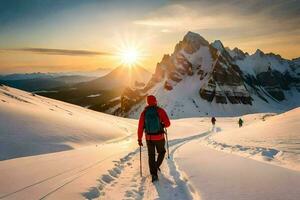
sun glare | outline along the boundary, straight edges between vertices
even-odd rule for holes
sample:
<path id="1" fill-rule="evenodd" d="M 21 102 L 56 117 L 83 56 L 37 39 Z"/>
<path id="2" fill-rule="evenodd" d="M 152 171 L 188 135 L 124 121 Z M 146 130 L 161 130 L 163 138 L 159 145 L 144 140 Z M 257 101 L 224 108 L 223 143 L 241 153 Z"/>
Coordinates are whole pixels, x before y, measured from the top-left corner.
<path id="1" fill-rule="evenodd" d="M 119 32 L 115 33 L 117 34 L 113 37 L 113 41 L 115 52 L 115 58 L 118 64 L 118 66 L 122 66 L 131 68 L 135 66 L 144 66 L 144 62 L 146 61 L 149 56 L 149 53 L 147 52 L 148 44 L 148 38 L 147 34 L 143 34 L 144 37 L 141 37 L 141 35 L 131 31 L 127 32 L 126 30 L 121 33 Z"/>
<path id="2" fill-rule="evenodd" d="M 121 62 L 127 66 L 132 66 L 138 63 L 141 55 L 140 55 L 139 51 L 135 48 L 131 47 L 132 48 L 127 48 L 122 50 L 120 54 Z"/>

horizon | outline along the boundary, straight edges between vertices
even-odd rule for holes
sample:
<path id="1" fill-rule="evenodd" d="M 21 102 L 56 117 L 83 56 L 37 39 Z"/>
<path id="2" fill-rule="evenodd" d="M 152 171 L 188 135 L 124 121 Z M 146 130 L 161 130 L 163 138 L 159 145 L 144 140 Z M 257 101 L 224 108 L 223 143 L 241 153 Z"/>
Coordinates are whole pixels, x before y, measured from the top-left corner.
<path id="1" fill-rule="evenodd" d="M 289 59 L 300 57 L 300 21 L 299 14 L 300 4 L 292 0 L 283 3 L 279 0 L 273 1 L 271 7 L 268 0 L 260 1 L 228 1 L 224 3 L 219 0 L 210 1 L 204 0 L 199 2 L 193 1 L 167 1 L 159 0 L 150 2 L 133 0 L 127 2 L 119 1 L 99 1 L 95 0 L 83 1 L 78 0 L 48 1 L 31 0 L 26 2 L 14 0 L 4 2 L 0 7 L 0 22 L 3 27 L 0 31 L 0 74 L 19 73 L 47 72 L 51 73 L 55 72 L 92 71 L 101 68 L 112 69 L 123 63 L 132 65 L 134 61 L 152 73 L 164 54 L 171 54 L 176 44 L 181 41 L 184 35 L 189 31 L 198 33 L 211 43 L 216 40 L 220 40 L 224 46 L 232 49 L 236 47 L 252 55 L 258 48 L 266 53 L 278 54 L 284 58 Z"/>

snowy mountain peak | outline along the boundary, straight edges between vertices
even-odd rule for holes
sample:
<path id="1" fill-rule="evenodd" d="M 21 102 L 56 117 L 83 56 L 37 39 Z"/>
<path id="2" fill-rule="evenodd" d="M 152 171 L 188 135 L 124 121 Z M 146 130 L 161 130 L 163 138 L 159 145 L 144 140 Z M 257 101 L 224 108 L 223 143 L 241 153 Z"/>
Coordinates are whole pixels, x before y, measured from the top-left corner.
<path id="1" fill-rule="evenodd" d="M 208 41 L 201 36 L 200 34 L 189 31 L 185 36 L 184 35 L 183 41 L 190 43 L 201 43 L 203 45 L 209 45 Z"/>
<path id="2" fill-rule="evenodd" d="M 211 45 L 215 48 L 219 50 L 220 51 L 224 51 L 225 48 L 224 47 L 221 41 L 219 40 L 215 40 Z"/>
<path id="3" fill-rule="evenodd" d="M 243 51 L 240 49 L 236 47 L 232 50 L 238 54 L 249 55 L 248 53 Z"/>
<path id="4" fill-rule="evenodd" d="M 259 49 L 258 48 L 254 54 L 252 55 L 257 56 L 263 57 L 265 54 L 264 52 Z"/>
<path id="5" fill-rule="evenodd" d="M 247 56 L 248 56 L 250 55 L 246 52 L 244 52 L 240 49 L 236 47 L 232 50 L 228 47 L 226 47 L 226 50 L 229 54 L 234 60 L 242 60 Z"/>
<path id="6" fill-rule="evenodd" d="M 265 55 L 272 57 L 276 58 L 274 59 L 282 60 L 283 59 L 279 54 L 275 54 L 273 52 L 265 54 Z"/>
<path id="7" fill-rule="evenodd" d="M 203 38 L 200 34 L 192 32 L 189 31 L 184 37 L 183 40 L 178 43 L 175 48 L 175 51 L 180 51 L 178 50 L 184 49 L 184 51 L 190 54 L 194 53 L 195 52 L 202 46 L 209 46 L 209 42 Z"/>

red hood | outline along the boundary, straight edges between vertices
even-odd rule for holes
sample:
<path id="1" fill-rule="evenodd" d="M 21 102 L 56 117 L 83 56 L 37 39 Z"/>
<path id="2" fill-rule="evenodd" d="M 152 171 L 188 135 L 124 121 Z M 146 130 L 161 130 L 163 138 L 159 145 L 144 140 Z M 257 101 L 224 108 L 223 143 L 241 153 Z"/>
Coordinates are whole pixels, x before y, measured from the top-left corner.
<path id="1" fill-rule="evenodd" d="M 157 105 L 157 101 L 155 96 L 151 95 L 147 96 L 147 104 L 150 106 Z"/>

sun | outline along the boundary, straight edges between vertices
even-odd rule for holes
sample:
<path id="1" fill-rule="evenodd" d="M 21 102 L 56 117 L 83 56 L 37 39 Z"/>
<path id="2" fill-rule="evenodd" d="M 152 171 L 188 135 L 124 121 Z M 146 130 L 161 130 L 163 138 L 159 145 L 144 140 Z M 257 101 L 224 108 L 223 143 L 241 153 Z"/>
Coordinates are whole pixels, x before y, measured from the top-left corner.
<path id="1" fill-rule="evenodd" d="M 120 53 L 120 55 L 121 63 L 125 65 L 130 67 L 136 65 L 140 61 L 141 55 L 137 48 L 132 47 L 129 47 L 122 49 Z"/>
<path id="2" fill-rule="evenodd" d="M 114 41 L 112 41 L 112 44 L 114 44 L 115 54 L 115 58 L 118 64 L 118 66 L 122 66 L 126 67 L 133 68 L 136 66 L 143 66 L 145 61 L 148 59 L 150 54 L 148 53 L 147 48 L 148 46 L 144 39 L 137 35 L 133 33 L 128 33 L 127 32 L 120 34 L 116 34 Z"/>

